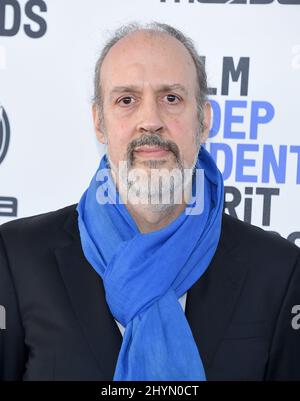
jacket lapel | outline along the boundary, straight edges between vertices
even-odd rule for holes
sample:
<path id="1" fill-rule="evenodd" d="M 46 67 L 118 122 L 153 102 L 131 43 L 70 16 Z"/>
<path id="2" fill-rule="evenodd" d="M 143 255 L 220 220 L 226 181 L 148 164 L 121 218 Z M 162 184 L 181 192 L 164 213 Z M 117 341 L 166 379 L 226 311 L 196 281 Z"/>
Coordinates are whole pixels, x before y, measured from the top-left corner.
<path id="1" fill-rule="evenodd" d="M 70 232 L 73 237 L 69 242 L 62 247 L 56 248 L 55 252 L 60 272 L 70 299 L 72 306 L 81 327 L 83 334 L 96 361 L 102 376 L 102 380 L 112 380 L 118 356 L 122 341 L 122 336 L 106 303 L 104 290 L 102 280 L 85 258 L 82 251 L 76 217 L 78 212 L 74 212 L 67 221 L 65 226 L 66 230 Z"/>
<path id="2" fill-rule="evenodd" d="M 247 263 L 237 260 L 235 255 L 226 249 L 222 240 L 221 240 L 214 256 L 208 268 L 204 274 L 188 291 L 187 297 L 185 314 L 190 326 L 202 360 L 205 366 L 209 367 L 211 364 L 219 343 L 224 335 L 229 325 L 248 269 Z M 225 231 L 222 235 L 226 235 Z"/>
<path id="3" fill-rule="evenodd" d="M 102 374 L 103 380 L 112 380 L 122 342 L 122 336 L 106 302 L 102 280 L 85 258 L 82 250 L 77 222 L 77 212 L 74 210 L 67 220 L 64 228 L 70 235 L 69 239 L 66 244 L 55 249 L 58 265 L 73 307 L 86 340 Z M 218 247 L 210 265 L 204 274 L 187 292 L 185 314 L 201 356 L 204 366 L 209 366 L 219 343 L 227 328 L 244 281 L 248 267 L 246 262 L 237 259 L 235 250 L 229 245 L 230 241 L 223 218 L 222 232 Z"/>

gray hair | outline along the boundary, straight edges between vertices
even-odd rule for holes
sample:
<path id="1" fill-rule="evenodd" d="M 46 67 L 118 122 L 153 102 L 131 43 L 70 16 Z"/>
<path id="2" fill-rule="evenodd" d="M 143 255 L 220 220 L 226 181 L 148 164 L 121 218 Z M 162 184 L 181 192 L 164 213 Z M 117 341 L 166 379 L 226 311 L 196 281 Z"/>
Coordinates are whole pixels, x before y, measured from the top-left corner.
<path id="1" fill-rule="evenodd" d="M 128 34 L 146 30 L 153 34 L 164 33 L 180 41 L 190 54 L 194 62 L 196 70 L 198 86 L 196 94 L 197 108 L 198 118 L 200 126 L 200 132 L 201 134 L 206 127 L 204 125 L 204 118 L 203 107 L 208 98 L 208 94 L 207 77 L 204 64 L 194 45 L 193 41 L 179 30 L 165 23 L 153 22 L 145 24 L 141 24 L 137 22 L 133 22 L 122 26 L 115 31 L 110 39 L 106 43 L 96 63 L 94 79 L 94 90 L 93 103 L 97 106 L 102 125 L 103 119 L 103 102 L 100 78 L 100 73 L 103 62 L 110 49 L 121 39 L 128 35 Z"/>

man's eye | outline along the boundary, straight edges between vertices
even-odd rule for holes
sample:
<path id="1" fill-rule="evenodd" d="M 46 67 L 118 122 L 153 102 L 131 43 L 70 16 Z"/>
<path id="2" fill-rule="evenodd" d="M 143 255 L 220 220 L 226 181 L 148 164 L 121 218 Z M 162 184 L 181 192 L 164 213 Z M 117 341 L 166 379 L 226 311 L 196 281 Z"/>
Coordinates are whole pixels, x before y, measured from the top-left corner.
<path id="1" fill-rule="evenodd" d="M 133 98 L 131 96 L 127 96 L 122 98 L 117 102 L 122 104 L 125 105 L 130 105 L 132 102 Z"/>
<path id="2" fill-rule="evenodd" d="M 178 96 L 175 95 L 170 94 L 166 95 L 166 98 L 169 103 L 176 103 L 181 100 L 180 99 Z"/>

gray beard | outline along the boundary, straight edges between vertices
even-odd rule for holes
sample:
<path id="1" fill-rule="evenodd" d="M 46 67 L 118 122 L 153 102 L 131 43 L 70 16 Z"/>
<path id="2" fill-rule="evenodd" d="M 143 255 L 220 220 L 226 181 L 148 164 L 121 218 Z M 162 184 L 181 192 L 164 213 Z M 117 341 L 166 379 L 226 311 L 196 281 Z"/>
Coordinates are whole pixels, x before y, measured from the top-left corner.
<path id="1" fill-rule="evenodd" d="M 128 192 L 126 193 L 136 194 L 138 198 L 142 199 L 142 203 L 132 203 L 128 197 L 127 199 L 128 203 L 131 203 L 133 206 L 156 213 L 164 212 L 183 202 L 183 191 L 187 190 L 191 186 L 191 182 L 201 145 L 196 153 L 192 166 L 188 167 L 186 162 L 177 161 L 175 167 L 181 174 L 181 179 L 177 178 L 169 180 L 166 185 L 151 185 L 151 171 L 160 171 L 159 167 L 163 163 L 159 160 L 150 160 L 144 163 L 150 170 L 144 173 L 147 175 L 147 179 L 138 180 L 138 182 L 130 179 L 130 174 L 135 168 L 133 167 L 127 168 L 127 175 L 114 165 L 109 156 L 108 150 L 106 145 L 106 156 L 113 175 L 114 181 L 116 183 L 116 177 L 119 177 L 119 193 L 123 199 L 123 189 Z M 184 171 L 185 169 L 189 169 L 186 176 Z M 126 161 L 128 167 L 129 163 L 130 162 Z M 165 202 L 166 198 L 169 202 Z"/>

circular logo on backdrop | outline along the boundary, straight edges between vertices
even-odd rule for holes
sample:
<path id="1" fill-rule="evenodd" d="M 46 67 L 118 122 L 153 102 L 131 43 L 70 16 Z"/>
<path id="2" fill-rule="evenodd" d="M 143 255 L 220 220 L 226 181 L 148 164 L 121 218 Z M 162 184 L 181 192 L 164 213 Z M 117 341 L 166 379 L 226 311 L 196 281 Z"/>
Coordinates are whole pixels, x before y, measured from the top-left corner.
<path id="1" fill-rule="evenodd" d="M 8 149 L 10 137 L 10 127 L 8 118 L 4 108 L 0 105 L 0 164 L 4 159 L 6 155 Z"/>

